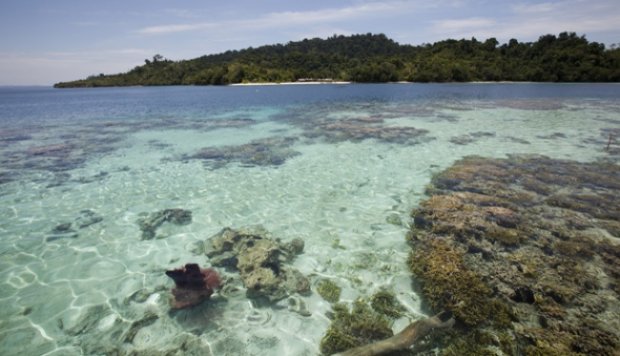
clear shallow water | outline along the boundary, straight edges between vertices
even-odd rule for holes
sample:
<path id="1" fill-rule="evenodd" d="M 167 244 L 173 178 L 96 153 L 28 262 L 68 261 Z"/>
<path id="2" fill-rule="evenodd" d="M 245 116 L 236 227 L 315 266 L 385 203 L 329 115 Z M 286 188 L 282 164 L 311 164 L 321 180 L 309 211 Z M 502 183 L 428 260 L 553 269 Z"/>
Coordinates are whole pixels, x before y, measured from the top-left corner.
<path id="1" fill-rule="evenodd" d="M 166 298 L 173 283 L 163 272 L 191 261 L 209 265 L 208 258 L 191 253 L 193 243 L 208 238 L 223 228 L 261 224 L 282 240 L 305 239 L 306 249 L 292 264 L 311 279 L 313 286 L 321 278 L 330 278 L 343 288 L 342 300 L 350 301 L 385 287 L 394 291 L 413 319 L 421 314 L 419 297 L 411 290 L 410 276 L 405 263 L 409 249 L 404 240 L 409 212 L 421 199 L 431 176 L 465 155 L 503 157 L 509 154 L 542 154 L 555 158 L 589 161 L 602 159 L 618 161 L 617 140 L 606 150 L 609 135 L 620 132 L 620 92 L 617 85 L 497 84 L 425 85 L 396 84 L 234 87 L 180 87 L 65 90 L 42 88 L 0 88 L 0 303 L 0 346 L 3 354 L 50 354 L 63 355 L 183 349 L 222 355 L 318 354 L 318 344 L 328 325 L 329 304 L 316 294 L 300 296 L 312 314 L 309 318 L 287 310 L 287 299 L 272 306 L 260 306 L 241 293 L 215 298 L 192 310 L 171 313 Z M 186 226 L 163 224 L 155 240 L 142 240 L 137 220 L 144 214 L 171 208 L 191 209 L 194 221 Z M 409 322 L 405 317 L 393 325 L 396 332 Z M 59 231 L 58 227 L 69 222 L 72 231 Z"/>

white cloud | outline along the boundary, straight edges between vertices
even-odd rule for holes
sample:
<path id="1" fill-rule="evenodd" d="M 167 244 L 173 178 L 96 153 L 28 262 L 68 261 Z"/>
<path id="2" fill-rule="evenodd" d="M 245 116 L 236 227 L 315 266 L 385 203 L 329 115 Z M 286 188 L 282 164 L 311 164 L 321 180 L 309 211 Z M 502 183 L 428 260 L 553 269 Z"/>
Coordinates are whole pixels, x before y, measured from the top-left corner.
<path id="1" fill-rule="evenodd" d="M 401 11 L 407 6 L 408 2 L 387 2 L 383 3 L 364 3 L 356 6 L 341 8 L 336 8 L 297 12 L 293 11 L 274 13 L 268 15 L 256 22 L 262 26 L 272 26 L 276 24 L 303 25 L 325 23 L 350 20 L 368 16 L 373 16 L 391 14 Z"/>
<path id="2" fill-rule="evenodd" d="M 513 34 L 512 37 L 521 36 L 530 37 L 550 33 L 557 33 L 565 31 L 570 31 L 585 34 L 610 31 L 617 31 L 620 20 L 620 3 L 607 1 L 592 4 L 582 0 L 569 0 L 555 3 L 545 3 L 544 7 L 537 12 L 523 12 L 523 8 L 514 10 L 514 15 L 504 26 L 500 27 L 498 32 L 504 35 Z"/>
<path id="3" fill-rule="evenodd" d="M 138 30 L 137 33 L 148 35 L 156 35 L 220 28 L 232 29 L 237 31 L 242 30 L 251 30 L 281 28 L 296 26 L 315 26 L 361 19 L 383 17 L 398 15 L 418 9 L 425 8 L 434 8 L 442 5 L 451 6 L 461 3 L 449 0 L 430 2 L 417 0 L 413 1 L 406 1 L 369 2 L 360 3 L 352 6 L 337 8 L 330 8 L 306 11 L 293 11 L 273 12 L 251 19 L 227 20 L 207 22 L 162 25 L 146 27 Z"/>
<path id="4" fill-rule="evenodd" d="M 139 34 L 154 35 L 165 34 L 191 31 L 216 27 L 219 25 L 216 23 L 197 23 L 195 24 L 176 24 L 170 25 L 152 26 L 143 28 L 138 31 Z"/>

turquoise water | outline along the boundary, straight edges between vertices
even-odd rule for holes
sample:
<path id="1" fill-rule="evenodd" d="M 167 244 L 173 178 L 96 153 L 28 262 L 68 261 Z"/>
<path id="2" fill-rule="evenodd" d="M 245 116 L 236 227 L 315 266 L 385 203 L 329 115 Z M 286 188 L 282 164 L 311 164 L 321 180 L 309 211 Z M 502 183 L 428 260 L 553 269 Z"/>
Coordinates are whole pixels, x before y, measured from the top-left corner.
<path id="1" fill-rule="evenodd" d="M 342 301 L 352 301 L 383 288 L 391 289 L 407 308 L 407 316 L 394 323 L 395 332 L 424 314 L 405 263 L 410 248 L 405 243 L 409 212 L 424 198 L 424 189 L 433 175 L 467 154 L 501 158 L 511 154 L 537 154 L 582 161 L 605 160 L 618 161 L 620 125 L 620 90 L 617 84 L 468 84 L 450 85 L 383 84 L 379 85 L 258 86 L 244 87 L 182 87 L 56 90 L 45 88 L 0 88 L 0 347 L 2 355 L 64 355 L 130 353 L 153 354 L 154 350 L 220 355 L 315 355 L 328 323 L 329 304 L 315 292 L 317 280 L 327 277 L 343 288 Z M 306 249 L 291 264 L 310 279 L 314 293 L 289 297 L 307 306 L 310 316 L 290 310 L 288 298 L 269 306 L 247 298 L 244 291 L 222 292 L 192 310 L 171 311 L 168 297 L 173 283 L 163 272 L 192 261 L 208 267 L 209 258 L 192 253 L 196 242 L 205 240 L 225 227 L 240 227 L 259 224 L 284 241 L 302 237 Z M 192 211 L 192 223 L 184 225 L 162 224 L 153 240 L 142 240 L 138 220 L 144 215 L 173 207 Z M 237 273 L 220 270 L 234 285 L 239 279 Z"/>

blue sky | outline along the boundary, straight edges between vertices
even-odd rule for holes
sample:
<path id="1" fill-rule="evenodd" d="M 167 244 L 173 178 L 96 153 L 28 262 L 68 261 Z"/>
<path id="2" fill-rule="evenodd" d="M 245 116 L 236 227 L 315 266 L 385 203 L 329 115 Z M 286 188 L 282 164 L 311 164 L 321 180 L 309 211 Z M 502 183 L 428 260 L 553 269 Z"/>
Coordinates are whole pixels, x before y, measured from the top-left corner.
<path id="1" fill-rule="evenodd" d="M 502 44 L 513 37 L 523 41 L 534 41 L 543 34 L 571 31 L 586 35 L 588 39 L 609 45 L 620 42 L 620 0 L 555 0 L 545 1 L 523 0 L 506 1 L 476 0 L 389 0 L 383 1 L 361 0 L 332 1 L 316 0 L 312 1 L 246 0 L 238 1 L 180 0 L 0 0 L 0 85 L 48 85 L 58 81 L 82 78 L 92 74 L 125 72 L 158 53 L 169 59 L 190 59 L 205 54 L 316 37 L 324 38 L 334 34 L 383 33 L 400 43 L 414 44 L 429 43 L 448 38 L 476 38 L 480 40 L 495 36 Z"/>

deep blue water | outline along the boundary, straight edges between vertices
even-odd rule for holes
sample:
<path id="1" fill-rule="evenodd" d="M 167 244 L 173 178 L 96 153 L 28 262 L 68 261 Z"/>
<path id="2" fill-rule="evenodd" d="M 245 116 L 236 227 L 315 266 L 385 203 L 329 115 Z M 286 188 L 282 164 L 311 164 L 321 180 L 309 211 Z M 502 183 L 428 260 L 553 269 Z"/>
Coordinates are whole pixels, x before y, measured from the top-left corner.
<path id="1" fill-rule="evenodd" d="M 0 87 L 0 119 L 3 125 L 12 125 L 27 122 L 40 123 L 51 120 L 83 120 L 167 117 L 181 118 L 253 107 L 270 106 L 279 107 L 289 105 L 319 103 L 379 101 L 384 102 L 439 100 L 490 100 L 513 99 L 620 99 L 620 86 L 616 84 L 565 84 L 523 83 L 467 84 L 366 84 L 344 85 L 299 85 L 200 87 L 190 86 L 75 89 L 56 89 L 45 87 Z"/>

